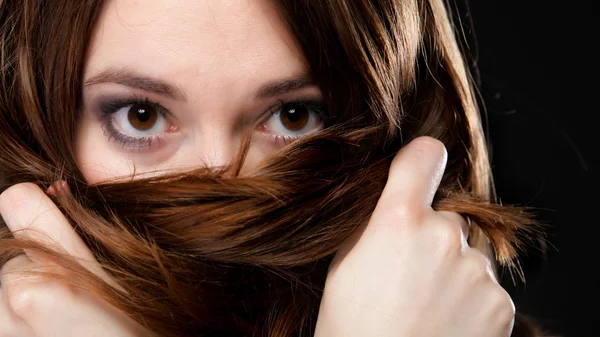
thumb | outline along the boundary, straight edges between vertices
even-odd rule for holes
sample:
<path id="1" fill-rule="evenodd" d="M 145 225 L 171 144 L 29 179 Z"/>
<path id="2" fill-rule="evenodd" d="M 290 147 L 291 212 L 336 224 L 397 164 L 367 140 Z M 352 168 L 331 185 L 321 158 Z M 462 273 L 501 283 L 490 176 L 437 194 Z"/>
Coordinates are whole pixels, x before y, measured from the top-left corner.
<path id="1" fill-rule="evenodd" d="M 392 161 L 387 182 L 367 228 L 382 225 L 386 226 L 400 224 L 415 224 L 423 212 L 430 210 L 433 199 L 441 181 L 447 161 L 447 152 L 443 143 L 431 137 L 420 137 L 415 139 L 401 149 Z"/>

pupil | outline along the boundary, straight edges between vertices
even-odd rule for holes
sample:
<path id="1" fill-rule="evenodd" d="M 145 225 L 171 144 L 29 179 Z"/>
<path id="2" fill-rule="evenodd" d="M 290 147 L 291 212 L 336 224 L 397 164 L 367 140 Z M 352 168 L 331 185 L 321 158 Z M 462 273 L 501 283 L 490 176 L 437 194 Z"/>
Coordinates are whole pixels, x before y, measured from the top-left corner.
<path id="1" fill-rule="evenodd" d="M 146 112 L 147 111 L 143 108 L 139 108 L 137 112 L 138 116 L 136 117 L 142 122 L 147 122 L 150 118 L 150 114 Z"/>
<path id="2" fill-rule="evenodd" d="M 300 130 L 305 127 L 308 123 L 309 117 L 309 112 L 306 107 L 302 106 L 294 105 L 296 106 L 288 106 L 287 108 L 281 109 L 283 110 L 280 116 L 281 121 L 284 126 L 288 129 L 294 131 Z"/>
<path id="3" fill-rule="evenodd" d="M 136 129 L 140 131 L 146 131 L 152 128 L 156 122 L 158 118 L 158 114 L 156 110 L 153 106 L 146 104 L 137 104 L 132 106 L 129 110 L 128 115 L 128 120 L 131 125 Z"/>
<path id="4" fill-rule="evenodd" d="M 288 112 L 288 119 L 292 122 L 297 122 L 301 117 L 301 113 L 298 113 L 296 109 L 289 109 Z"/>

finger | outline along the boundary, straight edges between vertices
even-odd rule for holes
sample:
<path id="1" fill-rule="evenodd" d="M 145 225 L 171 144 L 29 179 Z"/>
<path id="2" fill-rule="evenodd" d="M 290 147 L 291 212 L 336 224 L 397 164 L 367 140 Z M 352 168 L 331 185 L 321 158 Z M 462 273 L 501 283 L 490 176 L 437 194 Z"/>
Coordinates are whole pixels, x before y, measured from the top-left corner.
<path id="1" fill-rule="evenodd" d="M 25 254 L 21 254 L 11 259 L 5 263 L 0 269 L 0 286 L 4 289 L 13 281 L 17 278 L 22 277 L 19 272 L 23 272 L 31 270 L 33 266 L 33 262 Z"/>
<path id="2" fill-rule="evenodd" d="M 0 214 L 15 237 L 20 237 L 26 239 L 32 239 L 46 246 L 57 247 L 79 260 L 82 265 L 103 279 L 108 279 L 106 274 L 90 251 L 55 204 L 49 199 L 39 187 L 30 183 L 22 183 L 10 187 L 0 195 Z M 31 252 L 25 251 L 30 259 L 37 259 Z"/>
<path id="3" fill-rule="evenodd" d="M 69 289 L 57 283 L 53 283 L 49 286 L 45 283 L 39 283 L 25 290 L 29 303 L 25 303 L 24 307 L 17 311 L 19 315 L 31 329 L 36 337 L 73 336 L 71 337 L 88 336 L 152 336 L 133 320 L 118 310 L 94 295 L 78 289 Z"/>
<path id="4" fill-rule="evenodd" d="M 12 308 L 11 302 L 13 303 L 19 299 L 15 298 L 15 294 L 11 287 L 15 282 L 29 277 L 20 273 L 21 272 L 31 270 L 33 263 L 25 254 L 21 254 L 7 261 L 0 269 L 0 332 L 0 336 L 35 336 L 29 326 L 17 315 Z"/>
<path id="5" fill-rule="evenodd" d="M 466 218 L 455 212 L 445 211 L 437 211 L 436 213 L 452 221 L 453 223 L 460 224 L 461 230 L 465 241 L 468 240 L 470 233 L 470 226 L 469 222 Z"/>
<path id="6" fill-rule="evenodd" d="M 64 195 L 69 194 L 70 196 L 70 191 L 67 182 L 63 180 L 59 180 L 49 187 L 46 192 L 51 195 L 55 197 L 56 197 L 61 194 Z"/>
<path id="7" fill-rule="evenodd" d="M 384 217 L 383 221 L 387 223 L 397 223 L 396 219 L 389 219 L 390 214 L 400 218 L 413 217 L 417 213 L 431 208 L 431 204 L 444 172 L 447 159 L 447 152 L 442 142 L 430 137 L 418 137 L 403 147 L 392 161 L 387 182 L 374 214 L 378 214 Z"/>
<path id="8" fill-rule="evenodd" d="M 28 272 L 40 268 L 39 264 L 31 261 L 24 253 L 8 261 L 0 270 L 0 279 L 2 283 L 0 287 L 0 336 L 4 336 L 3 332 L 12 331 L 8 336 L 35 336 L 39 337 L 48 336 L 116 336 L 116 332 L 131 331 L 126 336 L 152 336 L 134 321 L 94 295 L 85 291 L 70 288 L 62 282 L 36 275 L 28 275 L 21 272 Z"/>
<path id="9" fill-rule="evenodd" d="M 33 239 L 43 244 L 50 245 L 58 245 L 67 253 L 79 259 L 90 259 L 94 257 L 76 233 L 65 217 L 56 206 L 44 193 L 39 187 L 30 183 L 23 183 L 12 186 L 0 195 L 0 212 L 11 232 L 17 237 Z"/>
<path id="10" fill-rule="evenodd" d="M 24 253 L 6 262 L 0 271 L 2 296 L 6 302 L 4 311 L 11 319 L 6 326 L 17 327 L 21 321 L 34 332 L 30 336 L 63 336 L 68 329 L 72 333 L 75 326 L 71 317 L 82 310 L 82 305 L 86 303 L 80 299 L 76 301 L 73 295 L 75 290 L 69 288 L 56 280 L 45 278 L 39 275 L 27 274 L 31 271 L 40 270 L 41 266 L 37 263 L 30 260 Z M 48 265 L 42 266 L 45 270 Z M 59 333 L 60 329 L 64 330 Z"/>
<path id="11" fill-rule="evenodd" d="M 21 337 L 30 336 L 66 336 L 65 332 L 69 331 L 67 336 L 117 336 L 114 332 L 106 329 L 114 329 L 119 332 L 126 331 L 135 331 L 132 336 L 148 336 L 137 323 L 106 303 L 89 293 L 71 288 L 59 281 L 28 273 L 43 267 L 31 260 L 24 254 L 11 259 L 0 268 L 0 336 L 17 336 Z M 47 271 L 48 265 L 44 265 L 43 270 Z"/>
<path id="12" fill-rule="evenodd" d="M 27 324 L 17 316 L 10 309 L 7 297 L 3 292 L 3 290 L 0 286 L 0 336 L 5 337 L 23 337 L 34 336 L 33 332 Z"/>

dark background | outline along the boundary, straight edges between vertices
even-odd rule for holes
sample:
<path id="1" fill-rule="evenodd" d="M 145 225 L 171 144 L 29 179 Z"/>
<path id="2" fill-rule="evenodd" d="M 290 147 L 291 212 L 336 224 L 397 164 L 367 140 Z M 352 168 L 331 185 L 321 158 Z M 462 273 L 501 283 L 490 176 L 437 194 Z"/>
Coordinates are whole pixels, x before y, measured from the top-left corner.
<path id="1" fill-rule="evenodd" d="M 492 160 L 498 194 L 502 202 L 533 207 L 538 219 L 546 223 L 549 245 L 544 255 L 533 251 L 522 258 L 527 283 L 513 286 L 510 276 L 505 275 L 502 282 L 512 295 L 518 311 L 530 315 L 548 331 L 561 336 L 600 336 L 598 298 L 594 248 L 600 244 L 595 234 L 600 222 L 595 215 L 598 204 L 598 185 L 597 124 L 592 123 L 599 109 L 596 102 L 600 95 L 596 88 L 598 55 L 595 49 L 599 46 L 596 26 L 600 12 L 579 2 L 496 0 L 474 1 L 456 0 L 450 4 L 458 9 L 453 20 L 462 22 L 470 51 L 479 71 L 480 87 L 487 111 L 489 134 L 492 144 Z"/>

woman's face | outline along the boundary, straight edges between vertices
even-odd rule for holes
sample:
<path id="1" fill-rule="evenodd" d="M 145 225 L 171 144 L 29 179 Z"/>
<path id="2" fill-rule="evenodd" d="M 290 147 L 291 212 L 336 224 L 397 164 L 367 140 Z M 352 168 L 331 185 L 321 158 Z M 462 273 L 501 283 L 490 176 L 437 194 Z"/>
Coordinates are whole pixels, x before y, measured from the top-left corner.
<path id="1" fill-rule="evenodd" d="M 251 168 L 295 139 L 323 128 L 320 91 L 311 79 L 297 43 L 269 0 L 209 0 L 187 1 L 157 0 L 111 0 L 106 3 L 90 44 L 84 74 L 82 110 L 76 138 L 76 152 L 78 164 L 89 183 L 146 172 L 193 169 L 203 166 L 224 166 L 235 157 L 244 131 L 252 131 L 252 143 L 244 169 Z"/>

